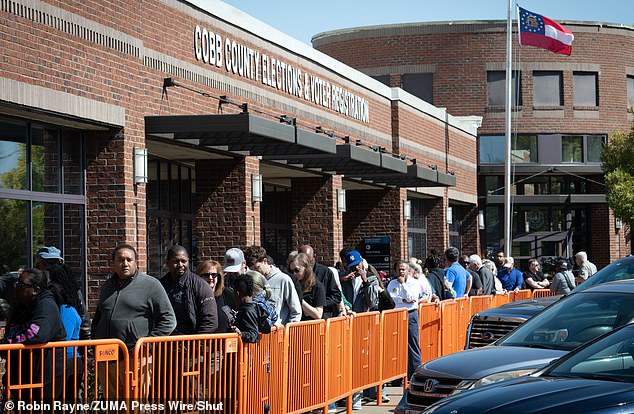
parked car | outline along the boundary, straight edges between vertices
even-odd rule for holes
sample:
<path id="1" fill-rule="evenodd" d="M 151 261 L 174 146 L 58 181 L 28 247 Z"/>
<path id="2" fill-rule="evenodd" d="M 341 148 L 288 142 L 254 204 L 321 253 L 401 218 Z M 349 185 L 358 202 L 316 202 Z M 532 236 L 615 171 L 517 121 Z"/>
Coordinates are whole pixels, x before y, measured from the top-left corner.
<path id="1" fill-rule="evenodd" d="M 502 337 L 519 325 L 546 307 L 559 300 L 561 295 L 513 302 L 475 314 L 471 319 L 467 333 L 467 341 L 465 345 L 465 349 L 475 348 L 485 346 Z M 583 283 L 577 286 L 571 293 L 582 291 L 594 286 L 607 282 L 634 278 L 634 256 L 628 256 L 612 263 L 602 269 Z"/>
<path id="2" fill-rule="evenodd" d="M 559 359 L 533 374 L 465 392 L 443 400 L 423 411 L 424 414 L 436 414 L 451 413 L 470 414 L 493 413 L 499 414 L 582 413 L 634 413 L 634 325 L 629 324 L 592 341 Z"/>
<path id="3" fill-rule="evenodd" d="M 423 364 L 416 369 L 395 413 L 415 413 L 448 396 L 470 389 L 516 377 L 527 375 L 545 366 L 552 361 L 563 356 L 580 345 L 629 322 L 634 320 L 634 280 L 629 280 L 603 284 L 568 295 L 544 310 L 493 344 L 485 347 L 467 350 L 444 356 Z"/>

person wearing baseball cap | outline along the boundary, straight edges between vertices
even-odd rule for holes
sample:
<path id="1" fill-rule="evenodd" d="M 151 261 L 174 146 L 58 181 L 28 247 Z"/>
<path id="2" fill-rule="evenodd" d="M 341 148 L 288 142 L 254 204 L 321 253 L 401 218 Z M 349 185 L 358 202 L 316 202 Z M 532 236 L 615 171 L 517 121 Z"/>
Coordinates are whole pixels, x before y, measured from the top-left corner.
<path id="1" fill-rule="evenodd" d="M 514 267 L 514 258 L 509 256 L 505 258 L 502 268 L 498 272 L 497 278 L 501 280 L 504 289 L 509 292 L 513 291 L 517 293 L 523 286 L 523 278 L 522 274 L 519 270 Z"/>
<path id="2" fill-rule="evenodd" d="M 54 246 L 44 246 L 39 249 L 36 253 L 35 259 L 35 263 L 34 267 L 38 269 L 43 271 L 47 270 L 52 266 L 56 264 L 62 264 L 64 260 L 59 249 Z"/>
<path id="3" fill-rule="evenodd" d="M 226 274 L 229 273 L 234 273 L 241 274 L 245 273 L 246 267 L 246 262 L 242 250 L 238 248 L 231 248 L 226 251 L 224 258 L 223 272 Z"/>
<path id="4" fill-rule="evenodd" d="M 379 289 L 378 280 L 375 275 L 369 273 L 363 264 L 363 259 L 360 253 L 356 250 L 349 250 L 342 257 L 348 272 L 340 277 L 342 292 L 348 302 L 352 304 L 352 311 L 357 312 L 365 312 L 370 310 L 378 301 Z"/>

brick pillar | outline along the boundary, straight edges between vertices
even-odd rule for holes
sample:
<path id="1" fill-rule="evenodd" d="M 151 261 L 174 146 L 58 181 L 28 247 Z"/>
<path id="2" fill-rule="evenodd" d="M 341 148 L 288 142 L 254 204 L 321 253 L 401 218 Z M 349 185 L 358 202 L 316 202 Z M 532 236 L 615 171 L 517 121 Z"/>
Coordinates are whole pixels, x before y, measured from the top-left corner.
<path id="1" fill-rule="evenodd" d="M 478 209 L 477 205 L 469 207 L 464 207 L 465 213 L 461 224 L 462 246 L 461 254 L 478 254 L 481 252 L 480 243 L 480 233 L 478 225 Z"/>
<path id="2" fill-rule="evenodd" d="M 309 244 L 313 247 L 318 261 L 331 266 L 339 260 L 338 254 L 343 245 L 342 214 L 337 211 L 337 190 L 342 188 L 342 176 L 329 176 L 327 177 L 301 178 L 294 178 L 290 181 L 292 186 L 291 197 L 291 218 L 292 240 L 294 248 L 304 244 Z"/>
<path id="3" fill-rule="evenodd" d="M 590 251 L 588 251 L 589 260 L 596 264 L 599 269 L 616 260 L 630 253 L 630 241 L 626 241 L 625 235 L 626 231 L 625 225 L 620 229 L 616 229 L 616 221 L 613 211 L 605 204 L 595 204 L 590 209 L 590 227 L 589 232 L 590 236 Z"/>
<path id="4" fill-rule="evenodd" d="M 210 259 L 219 260 L 223 258 L 226 250 L 232 247 L 241 247 L 254 244 L 260 244 L 260 203 L 253 203 L 251 197 L 251 174 L 259 173 L 259 161 L 254 156 L 234 159 L 218 160 L 200 160 L 196 162 L 196 181 L 195 218 L 194 231 L 197 242 L 198 256 L 200 260 Z"/>
<path id="5" fill-rule="evenodd" d="M 129 244 L 136 247 L 139 255 L 138 265 L 142 272 L 145 268 L 146 255 L 145 208 L 146 197 L 144 184 L 134 186 L 133 157 L 133 146 L 142 146 L 142 139 L 124 135 L 123 131 L 86 131 L 86 222 L 86 250 L 87 298 L 90 309 L 94 310 L 102 282 L 111 275 L 111 253 L 118 244 Z"/>
<path id="6" fill-rule="evenodd" d="M 403 202 L 407 197 L 406 189 L 390 189 L 388 190 L 347 190 L 347 211 L 344 215 L 343 224 L 343 245 L 358 249 L 360 252 L 364 252 L 363 239 L 368 237 L 391 236 L 391 257 L 392 263 L 400 259 L 407 259 L 407 223 L 403 218 Z"/>
<path id="7" fill-rule="evenodd" d="M 441 256 L 448 244 L 448 235 L 447 214 L 448 200 L 446 196 L 442 198 L 437 198 L 426 202 L 427 210 L 427 249 L 429 254 L 431 249 L 435 249 Z"/>

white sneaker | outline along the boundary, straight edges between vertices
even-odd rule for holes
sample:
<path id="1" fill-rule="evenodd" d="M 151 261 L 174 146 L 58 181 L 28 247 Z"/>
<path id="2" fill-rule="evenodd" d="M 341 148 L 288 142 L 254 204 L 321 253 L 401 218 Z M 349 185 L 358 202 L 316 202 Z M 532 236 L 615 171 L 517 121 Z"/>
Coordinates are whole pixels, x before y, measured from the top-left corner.
<path id="1" fill-rule="evenodd" d="M 362 410 L 362 408 L 363 408 L 361 403 L 360 402 L 357 404 L 353 404 L 352 409 L 352 410 L 359 411 L 357 410 Z"/>

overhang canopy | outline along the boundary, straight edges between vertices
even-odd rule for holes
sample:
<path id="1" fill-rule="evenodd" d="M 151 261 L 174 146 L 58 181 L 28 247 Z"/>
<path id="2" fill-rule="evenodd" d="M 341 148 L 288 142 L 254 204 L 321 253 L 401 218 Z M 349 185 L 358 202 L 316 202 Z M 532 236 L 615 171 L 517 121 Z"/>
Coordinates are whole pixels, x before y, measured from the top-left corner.
<path id="1" fill-rule="evenodd" d="M 331 174 L 335 174 L 372 183 L 397 187 L 455 186 L 455 177 L 413 164 L 409 165 L 401 157 L 382 152 L 377 148 L 372 148 L 354 143 L 337 144 L 334 137 L 301 129 L 291 123 L 281 122 L 243 112 L 238 114 L 147 116 L 145 128 L 147 135 L 171 139 L 212 149 L 244 155 L 261 156 L 262 159 Z"/>

